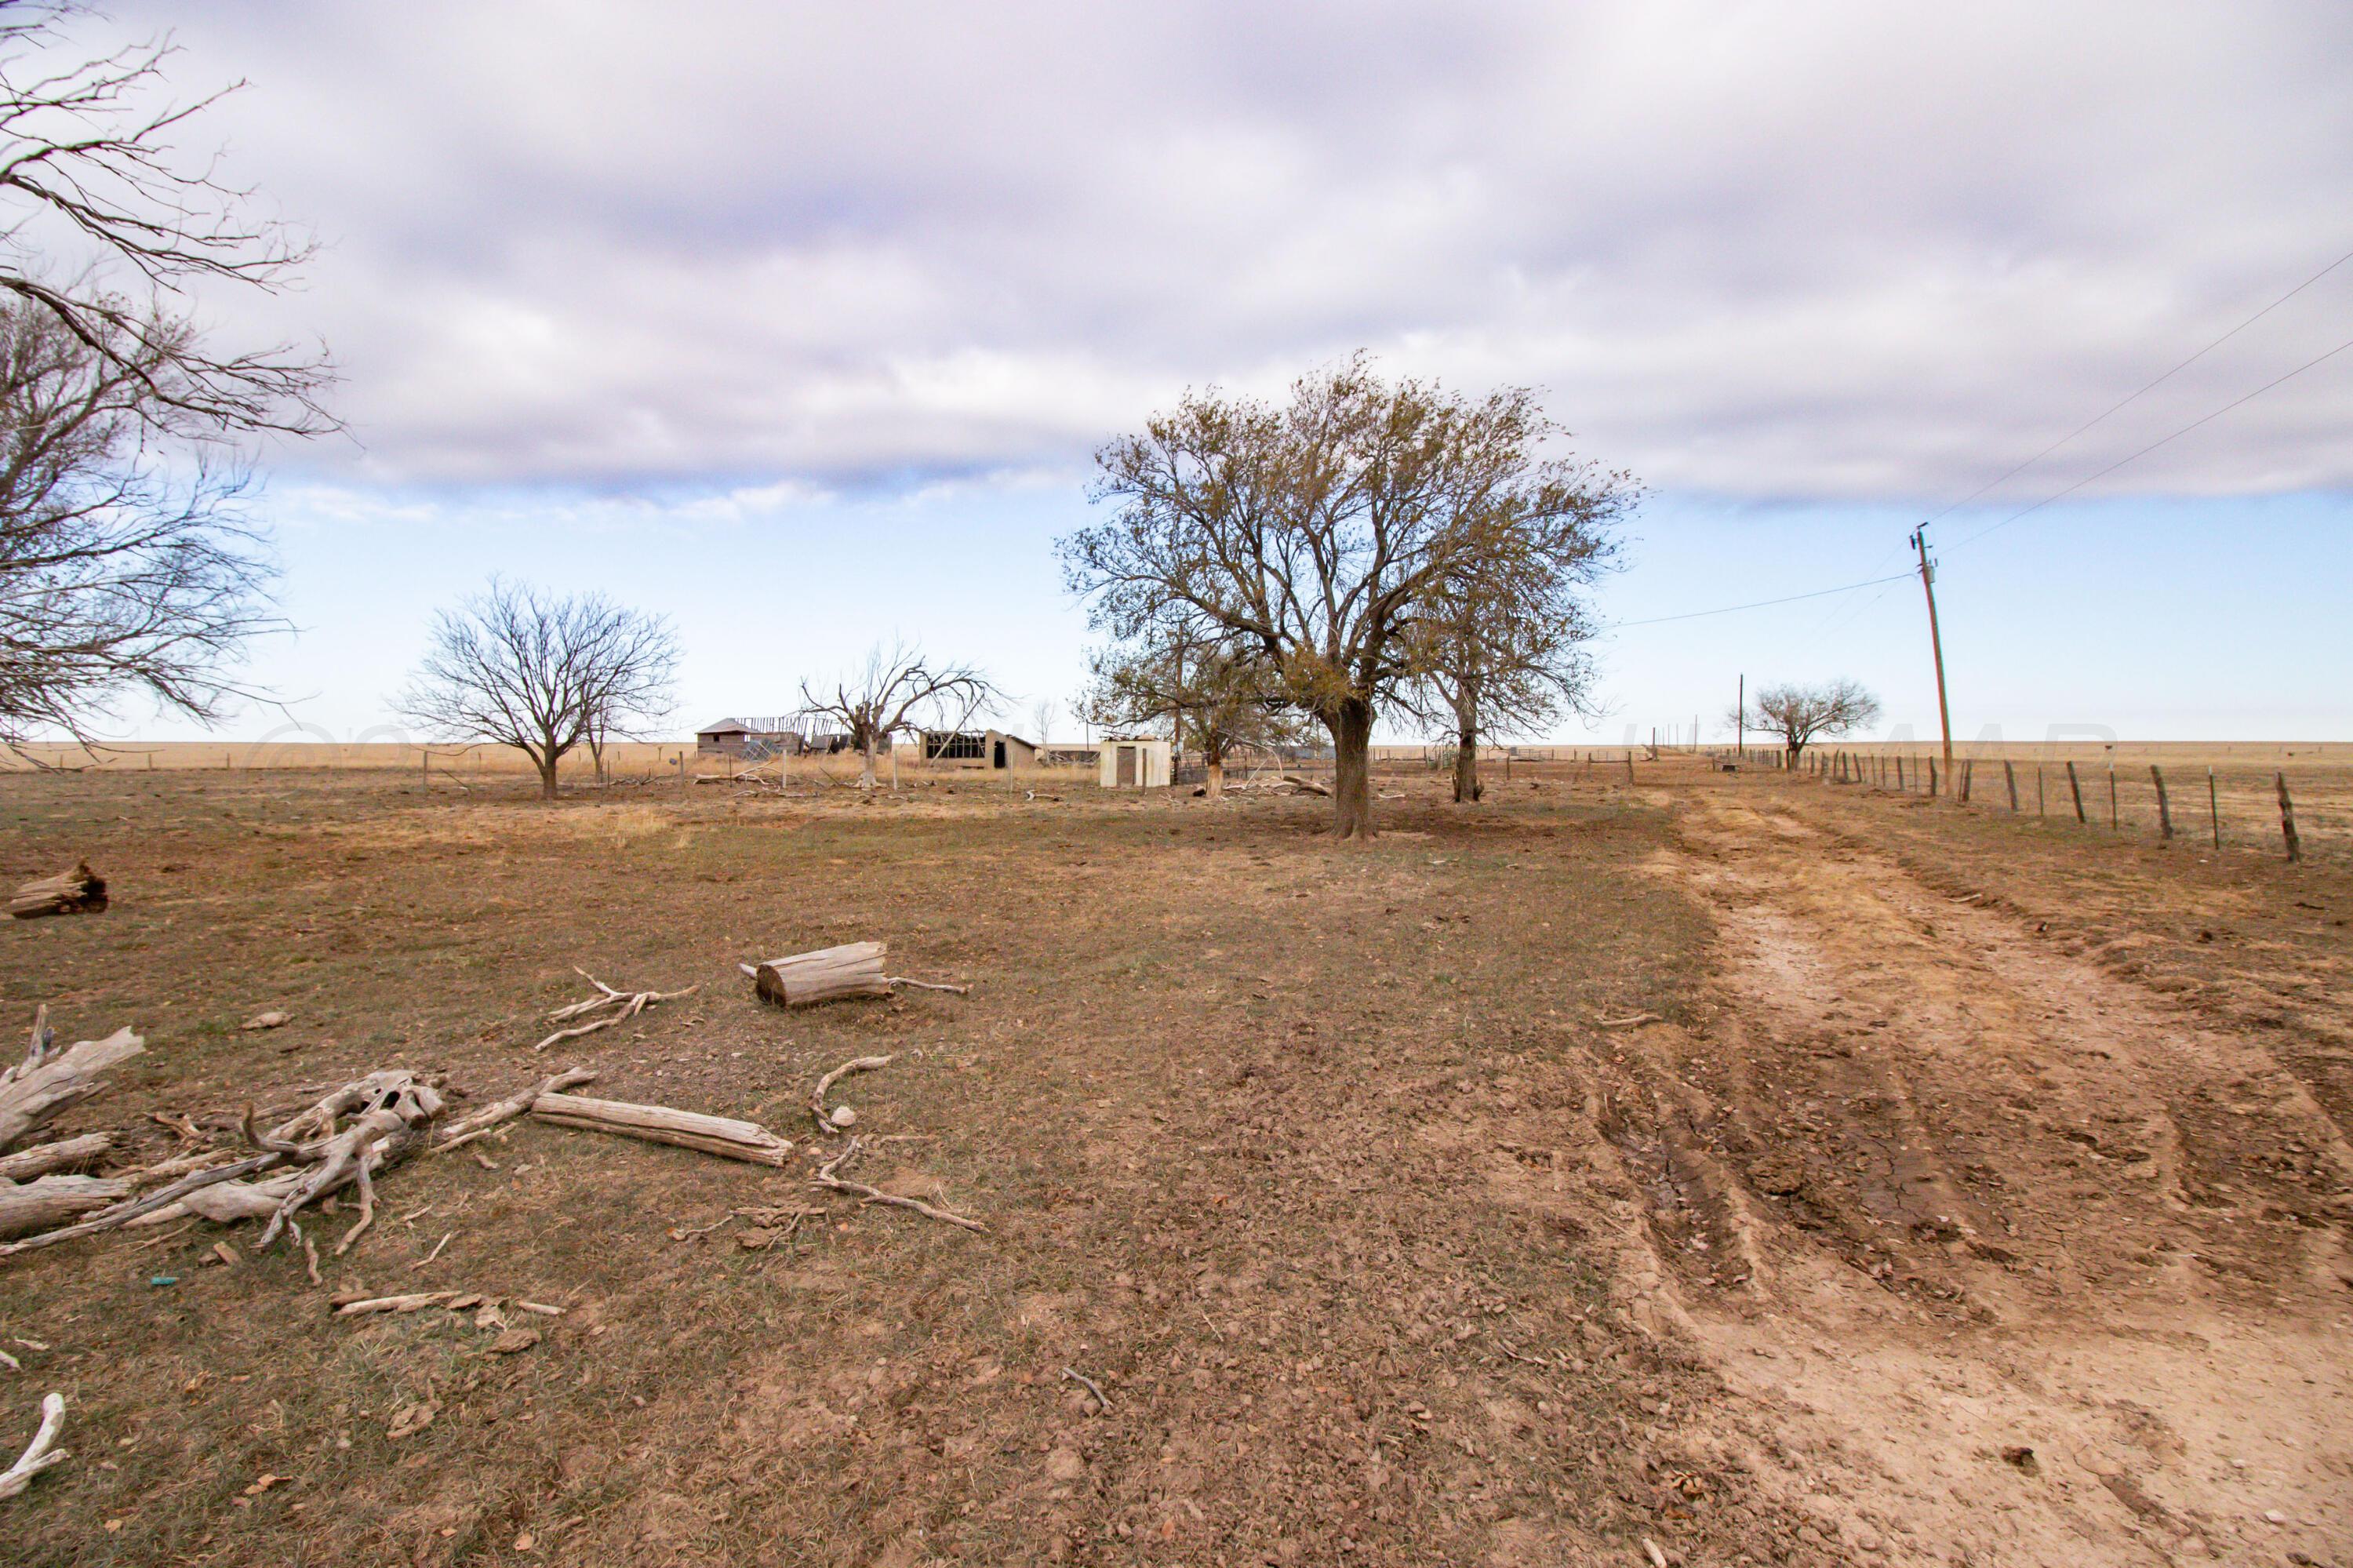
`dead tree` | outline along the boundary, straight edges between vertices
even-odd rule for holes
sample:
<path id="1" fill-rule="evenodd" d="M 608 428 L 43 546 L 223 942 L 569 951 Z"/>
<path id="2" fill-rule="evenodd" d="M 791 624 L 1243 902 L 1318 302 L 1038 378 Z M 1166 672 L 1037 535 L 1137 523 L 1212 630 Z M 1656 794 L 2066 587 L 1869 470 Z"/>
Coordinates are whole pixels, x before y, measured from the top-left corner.
<path id="1" fill-rule="evenodd" d="M 492 743 L 522 750 L 533 762 L 546 800 L 558 798 L 558 767 L 564 757 L 593 737 L 601 749 L 605 736 L 666 713 L 680 649 L 668 619 L 626 609 L 596 593 L 556 597 L 494 577 L 485 592 L 437 615 L 429 652 L 396 705 L 403 714 L 444 738 Z"/>
<path id="2" fill-rule="evenodd" d="M 835 679 L 829 694 L 822 694 L 805 682 L 801 687 L 805 718 L 838 725 L 861 757 L 860 788 L 875 788 L 877 750 L 892 745 L 901 734 L 920 734 L 926 728 L 959 729 L 1002 701 L 1001 694 L 975 665 L 936 662 L 901 642 L 885 651 L 877 647 L 858 672 Z"/>

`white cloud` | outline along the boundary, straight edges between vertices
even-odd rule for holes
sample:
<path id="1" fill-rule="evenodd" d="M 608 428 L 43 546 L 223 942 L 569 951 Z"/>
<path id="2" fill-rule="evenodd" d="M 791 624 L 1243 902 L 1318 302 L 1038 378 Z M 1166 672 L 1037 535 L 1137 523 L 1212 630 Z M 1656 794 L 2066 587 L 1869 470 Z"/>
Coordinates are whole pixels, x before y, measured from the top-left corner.
<path id="1" fill-rule="evenodd" d="M 1588 450 L 1662 487 L 1757 496 L 1949 501 L 2074 426 L 2351 245 L 2343 197 L 2353 178 L 2353 12 L 2340 5 L 1626 4 L 1489 7 L 521 5 L 275 3 L 127 17 L 180 27 L 188 88 L 242 74 L 256 85 L 216 113 L 233 171 L 329 238 L 306 292 L 231 319 L 323 332 L 349 374 L 341 399 L 360 444 L 323 443 L 292 460 L 344 483 L 853 485 L 1082 466 L 1092 447 L 1190 383 L 1272 387 L 1303 366 L 1368 344 L 1394 369 L 1538 383 Z M 2353 352 L 2123 472 L 2110 486 L 2211 493 L 2353 484 Z M 2030 498 L 2141 445 L 2353 334 L 2353 263 L 2006 493 Z"/>

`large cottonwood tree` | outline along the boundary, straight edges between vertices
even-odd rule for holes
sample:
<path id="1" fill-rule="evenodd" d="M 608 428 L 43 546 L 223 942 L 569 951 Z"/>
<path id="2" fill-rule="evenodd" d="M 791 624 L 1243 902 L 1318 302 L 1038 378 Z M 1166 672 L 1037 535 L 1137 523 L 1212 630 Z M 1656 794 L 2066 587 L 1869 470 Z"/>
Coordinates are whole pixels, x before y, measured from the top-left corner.
<path id="1" fill-rule="evenodd" d="M 1196 394 L 1099 451 L 1094 499 L 1113 515 L 1060 541 L 1067 582 L 1115 643 L 1143 639 L 1172 614 L 1194 616 L 1229 633 L 1276 673 L 1289 700 L 1324 726 L 1335 747 L 1334 830 L 1341 839 L 1372 836 L 1368 745 L 1382 705 L 1426 671 L 1427 644 L 1413 634 L 1441 588 L 1489 564 L 1510 561 L 1515 572 L 1575 572 L 1589 556 L 1592 541 L 1632 505 L 1640 491 L 1630 478 L 1566 456 L 1546 456 L 1565 434 L 1544 416 L 1531 389 L 1510 387 L 1474 398 L 1411 378 L 1385 382 L 1361 355 L 1296 381 L 1282 406 L 1213 391 Z"/>

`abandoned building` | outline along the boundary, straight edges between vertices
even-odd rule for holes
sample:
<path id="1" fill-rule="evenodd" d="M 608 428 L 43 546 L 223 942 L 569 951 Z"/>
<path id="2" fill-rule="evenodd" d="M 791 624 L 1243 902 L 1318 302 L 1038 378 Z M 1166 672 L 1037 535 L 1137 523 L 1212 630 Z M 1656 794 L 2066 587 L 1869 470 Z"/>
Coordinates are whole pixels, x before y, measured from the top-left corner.
<path id="1" fill-rule="evenodd" d="M 981 731 L 924 731 L 922 737 L 922 756 L 926 762 L 993 770 L 1034 768 L 1038 761 L 1038 747 L 1024 738 L 995 729 Z"/>
<path id="2" fill-rule="evenodd" d="M 754 761 L 780 756 L 830 755 L 849 748 L 850 737 L 839 732 L 811 730 L 791 717 L 726 717 L 699 730 L 696 736 L 697 755 L 732 757 Z"/>
<path id="3" fill-rule="evenodd" d="M 1108 737 L 1101 745 L 1099 758 L 1099 784 L 1103 788 L 1160 788 L 1171 784 L 1172 744 L 1167 738 L 1147 737 L 1121 738 Z"/>

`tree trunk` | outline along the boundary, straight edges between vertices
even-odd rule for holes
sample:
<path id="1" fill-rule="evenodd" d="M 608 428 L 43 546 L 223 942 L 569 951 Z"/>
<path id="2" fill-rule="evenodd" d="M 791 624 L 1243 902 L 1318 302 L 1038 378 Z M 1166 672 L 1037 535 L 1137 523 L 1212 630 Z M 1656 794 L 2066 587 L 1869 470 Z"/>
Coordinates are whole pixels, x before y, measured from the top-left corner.
<path id="1" fill-rule="evenodd" d="M 1213 800 L 1222 798 L 1224 788 L 1224 751 L 1222 744 L 1213 740 L 1204 739 L 1204 749 L 1207 797 Z"/>
<path id="2" fill-rule="evenodd" d="M 558 799 L 557 769 L 558 757 L 552 748 L 534 756 L 534 760 L 540 779 L 543 800 L 553 801 Z"/>
<path id="3" fill-rule="evenodd" d="M 859 781 L 860 788 L 870 790 L 876 787 L 876 749 L 873 736 L 870 733 L 860 740 L 861 770 Z"/>
<path id="4" fill-rule="evenodd" d="M 1336 838 L 1369 840 L 1377 835 L 1372 817 L 1369 770 L 1369 737 L 1376 715 L 1371 702 L 1359 697 L 1348 697 L 1338 703 L 1325 718 L 1335 746 L 1334 829 Z"/>
<path id="5" fill-rule="evenodd" d="M 1474 726 L 1464 725 L 1459 731 L 1453 768 L 1453 798 L 1456 803 L 1473 803 L 1482 798 L 1483 789 L 1478 775 L 1477 755 L 1478 735 Z"/>

